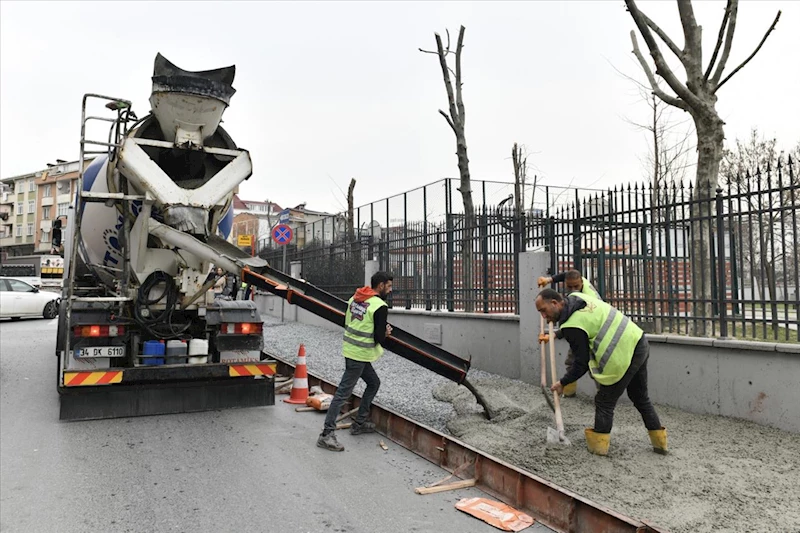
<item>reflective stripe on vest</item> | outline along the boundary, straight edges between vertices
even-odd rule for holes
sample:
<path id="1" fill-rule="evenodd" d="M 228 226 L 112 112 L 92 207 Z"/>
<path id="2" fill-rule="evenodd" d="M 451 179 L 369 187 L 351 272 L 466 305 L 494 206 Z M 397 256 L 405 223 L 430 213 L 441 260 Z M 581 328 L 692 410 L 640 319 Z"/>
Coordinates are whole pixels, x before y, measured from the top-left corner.
<path id="1" fill-rule="evenodd" d="M 343 355 L 347 358 L 364 362 L 372 362 L 378 359 L 383 353 L 383 348 L 374 341 L 374 312 L 387 305 L 381 298 L 374 296 L 360 303 L 351 298 L 348 302 L 345 320 L 345 328 L 343 338 Z"/>
<path id="2" fill-rule="evenodd" d="M 628 369 L 636 345 L 643 334 L 642 330 L 627 317 L 608 304 L 599 299 L 579 293 L 570 295 L 585 300 L 586 306 L 572 314 L 560 327 L 565 328 L 577 328 L 586 332 L 589 340 L 590 357 L 589 368 L 595 380 L 602 385 L 611 385 L 619 381 Z"/>

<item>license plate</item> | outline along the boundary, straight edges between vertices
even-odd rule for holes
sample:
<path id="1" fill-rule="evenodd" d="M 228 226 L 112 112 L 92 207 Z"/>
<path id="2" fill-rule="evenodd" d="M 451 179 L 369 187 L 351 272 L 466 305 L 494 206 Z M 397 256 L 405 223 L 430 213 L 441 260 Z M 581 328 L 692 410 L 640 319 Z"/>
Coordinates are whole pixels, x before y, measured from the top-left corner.
<path id="1" fill-rule="evenodd" d="M 77 358 L 98 358 L 121 357 L 125 356 L 125 346 L 109 346 L 107 347 L 90 347 L 77 349 L 70 352 Z"/>

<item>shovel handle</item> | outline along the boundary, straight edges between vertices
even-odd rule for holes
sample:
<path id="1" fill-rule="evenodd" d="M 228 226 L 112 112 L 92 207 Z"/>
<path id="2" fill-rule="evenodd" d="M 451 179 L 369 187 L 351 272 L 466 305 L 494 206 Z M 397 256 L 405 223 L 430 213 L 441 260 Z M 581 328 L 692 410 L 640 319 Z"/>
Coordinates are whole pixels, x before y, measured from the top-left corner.
<path id="1" fill-rule="evenodd" d="M 550 351 L 550 356 L 551 374 L 553 382 L 554 383 L 558 381 L 555 361 L 555 352 L 553 328 L 553 323 L 549 321 Z M 564 431 L 564 428 L 562 416 L 560 408 L 560 400 L 558 392 L 554 391 L 553 390 L 555 411 L 556 424 L 559 435 L 563 435 Z"/>
<path id="2" fill-rule="evenodd" d="M 541 373 L 541 386 L 546 389 L 547 387 L 547 377 L 546 350 L 544 343 L 539 342 L 541 355 L 540 359 Z M 540 332 L 542 335 L 545 331 L 545 322 L 544 317 L 540 315 Z"/>

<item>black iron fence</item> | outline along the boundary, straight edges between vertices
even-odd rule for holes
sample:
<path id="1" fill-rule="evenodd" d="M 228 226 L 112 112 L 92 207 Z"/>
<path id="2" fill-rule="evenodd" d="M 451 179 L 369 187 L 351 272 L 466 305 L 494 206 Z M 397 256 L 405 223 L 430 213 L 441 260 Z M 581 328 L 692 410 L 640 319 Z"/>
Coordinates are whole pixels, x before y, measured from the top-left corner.
<path id="1" fill-rule="evenodd" d="M 519 253 L 536 248 L 550 252 L 552 273 L 578 268 L 598 289 L 602 296 L 650 332 L 733 337 L 780 341 L 798 341 L 800 231 L 798 225 L 800 186 L 795 163 L 789 160 L 776 167 L 727 180 L 709 197 L 703 197 L 690 185 L 672 184 L 664 188 L 636 185 L 597 191 L 528 186 L 526 198 L 515 209 L 512 183 L 473 182 L 475 210 L 472 216 L 465 215 L 456 180 L 447 180 L 355 209 L 351 231 L 346 214 L 299 227 L 304 245 L 287 249 L 289 262 L 299 262 L 303 278 L 346 299 L 363 283 L 365 260 L 377 260 L 380 268 L 394 273 L 393 307 L 493 313 L 517 313 L 518 306 Z M 259 254 L 279 266 L 282 250 L 265 248 Z"/>

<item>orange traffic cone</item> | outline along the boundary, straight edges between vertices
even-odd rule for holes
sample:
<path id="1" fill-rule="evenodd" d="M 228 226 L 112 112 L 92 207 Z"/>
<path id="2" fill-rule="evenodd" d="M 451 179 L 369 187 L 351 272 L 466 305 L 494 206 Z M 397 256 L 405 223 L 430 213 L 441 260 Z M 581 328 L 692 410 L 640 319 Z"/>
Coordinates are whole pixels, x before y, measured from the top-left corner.
<path id="1" fill-rule="evenodd" d="M 301 404 L 305 405 L 309 395 L 305 349 L 304 345 L 301 343 L 299 350 L 290 397 L 283 401 L 293 404 Z"/>

